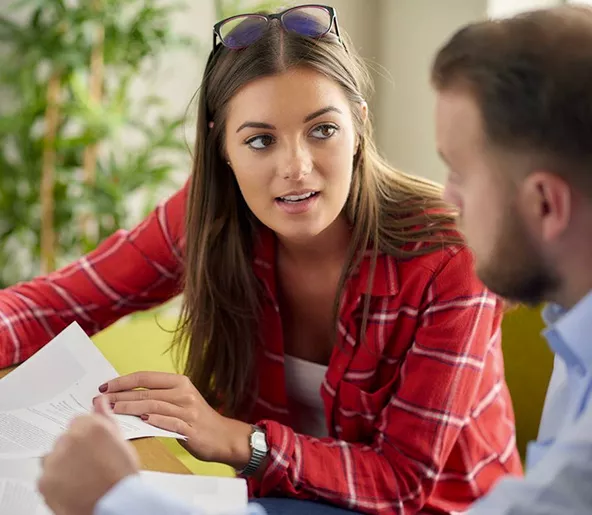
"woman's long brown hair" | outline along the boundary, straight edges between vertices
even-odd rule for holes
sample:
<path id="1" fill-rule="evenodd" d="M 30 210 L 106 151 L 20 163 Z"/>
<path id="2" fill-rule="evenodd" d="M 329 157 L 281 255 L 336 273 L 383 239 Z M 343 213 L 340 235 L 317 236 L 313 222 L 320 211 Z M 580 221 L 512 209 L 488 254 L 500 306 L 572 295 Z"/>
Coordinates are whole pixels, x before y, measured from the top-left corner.
<path id="1" fill-rule="evenodd" d="M 229 102 L 241 87 L 258 78 L 280 73 L 292 67 L 309 67 L 336 81 L 342 88 L 350 102 L 354 120 L 361 144 L 354 158 L 352 187 L 345 209 L 352 228 L 351 244 L 335 298 L 334 315 L 336 322 L 339 311 L 339 300 L 347 279 L 366 249 L 371 248 L 374 261 L 380 251 L 403 259 L 433 251 L 435 247 L 460 241 L 450 230 L 455 218 L 442 201 L 440 187 L 428 181 L 407 175 L 393 169 L 381 159 L 374 145 L 369 121 L 364 122 L 361 106 L 370 91 L 371 82 L 366 68 L 348 44 L 348 51 L 335 37 L 312 39 L 285 32 L 276 24 L 272 24 L 262 39 L 240 52 L 221 48 L 208 61 L 198 100 L 197 130 L 192 178 L 187 205 L 184 295 L 182 312 L 175 339 L 179 359 L 186 359 L 185 372 L 209 404 L 230 416 L 243 416 L 256 391 L 255 353 L 259 340 L 260 306 L 262 289 L 253 271 L 253 249 L 259 223 L 245 203 L 232 171 L 224 158 L 224 135 L 226 111 Z M 368 315 L 368 301 L 365 302 L 361 335 L 365 333 Z"/>

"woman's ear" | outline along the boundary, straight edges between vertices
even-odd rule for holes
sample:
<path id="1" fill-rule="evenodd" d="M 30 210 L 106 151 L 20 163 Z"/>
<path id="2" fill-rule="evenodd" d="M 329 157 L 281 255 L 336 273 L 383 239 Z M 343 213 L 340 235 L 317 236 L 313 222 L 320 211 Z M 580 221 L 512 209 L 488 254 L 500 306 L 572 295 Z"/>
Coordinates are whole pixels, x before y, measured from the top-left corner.
<path id="1" fill-rule="evenodd" d="M 367 122 L 368 118 L 368 105 L 366 101 L 362 101 L 360 106 L 361 112 L 362 120 L 364 124 Z"/>
<path id="2" fill-rule="evenodd" d="M 231 163 L 230 158 L 225 148 L 221 153 L 221 156 L 222 158 L 226 163 L 229 167 L 232 167 Z"/>

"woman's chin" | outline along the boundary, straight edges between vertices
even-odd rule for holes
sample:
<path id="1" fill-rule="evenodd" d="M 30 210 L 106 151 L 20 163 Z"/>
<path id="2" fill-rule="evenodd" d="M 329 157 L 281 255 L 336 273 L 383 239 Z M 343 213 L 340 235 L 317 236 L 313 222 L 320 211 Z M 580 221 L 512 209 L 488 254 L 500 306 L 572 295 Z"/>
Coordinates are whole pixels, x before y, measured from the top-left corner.
<path id="1" fill-rule="evenodd" d="M 274 231 L 280 240 L 285 243 L 296 244 L 301 245 L 314 242 L 316 238 L 320 237 L 325 227 L 320 227 L 309 226 L 305 227 L 284 227 L 278 228 L 279 230 Z"/>

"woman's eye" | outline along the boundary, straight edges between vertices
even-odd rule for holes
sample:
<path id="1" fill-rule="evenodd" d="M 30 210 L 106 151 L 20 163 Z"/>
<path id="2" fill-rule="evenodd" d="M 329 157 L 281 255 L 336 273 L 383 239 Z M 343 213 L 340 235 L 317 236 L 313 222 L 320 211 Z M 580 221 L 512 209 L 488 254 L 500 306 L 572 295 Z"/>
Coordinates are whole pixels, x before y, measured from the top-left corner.
<path id="1" fill-rule="evenodd" d="M 338 127 L 334 125 L 328 124 L 324 124 L 317 127 L 310 132 L 312 136 L 318 139 L 327 139 L 331 137 L 338 131 Z"/>
<path id="2" fill-rule="evenodd" d="M 255 150 L 262 150 L 268 147 L 274 142 L 274 138 L 270 135 L 260 135 L 251 138 L 245 141 L 245 144 Z"/>

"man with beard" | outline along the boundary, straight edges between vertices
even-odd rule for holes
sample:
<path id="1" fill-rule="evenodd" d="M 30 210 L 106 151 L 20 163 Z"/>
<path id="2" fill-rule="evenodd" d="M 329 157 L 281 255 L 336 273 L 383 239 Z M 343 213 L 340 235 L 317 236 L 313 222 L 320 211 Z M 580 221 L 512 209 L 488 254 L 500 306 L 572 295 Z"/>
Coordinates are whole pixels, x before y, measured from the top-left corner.
<path id="1" fill-rule="evenodd" d="M 549 301 L 543 315 L 548 325 L 545 336 L 556 357 L 538 439 L 528 447 L 526 478 L 503 479 L 488 497 L 476 504 L 470 514 L 592 514 L 592 344 L 589 340 L 592 328 L 592 9 L 572 6 L 530 12 L 513 18 L 472 24 L 457 32 L 435 57 L 431 78 L 437 93 L 436 122 L 438 149 L 449 170 L 445 197 L 459 208 L 459 223 L 474 253 L 479 277 L 493 291 L 509 299 L 531 305 Z"/>

